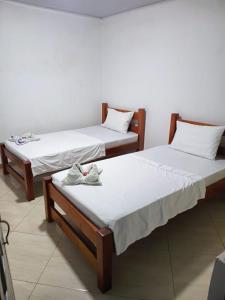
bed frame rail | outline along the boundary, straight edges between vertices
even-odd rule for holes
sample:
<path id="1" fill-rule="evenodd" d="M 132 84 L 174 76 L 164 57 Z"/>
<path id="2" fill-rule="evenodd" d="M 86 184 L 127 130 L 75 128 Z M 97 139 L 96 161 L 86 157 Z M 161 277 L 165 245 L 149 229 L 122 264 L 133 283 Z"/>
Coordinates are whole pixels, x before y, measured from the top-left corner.
<path id="1" fill-rule="evenodd" d="M 71 241 L 79 248 L 82 254 L 86 257 L 89 262 L 97 271 L 97 275 L 98 287 L 103 293 L 112 288 L 112 256 L 114 251 L 113 234 L 109 228 L 99 228 L 94 224 L 71 202 L 53 185 L 51 177 L 47 177 L 43 179 L 44 198 L 45 202 L 46 218 L 48 222 L 56 221 L 58 224 Z M 55 206 L 55 202 L 65 213 L 69 220 L 71 220 L 74 225 L 73 227 L 63 215 L 59 212 Z"/>
<path id="2" fill-rule="evenodd" d="M 14 155 L 13 153 L 6 149 L 5 145 L 2 142 L 0 145 L 3 174 L 6 175 L 10 174 L 18 180 L 24 187 L 26 192 L 27 198 L 29 201 L 34 199 L 34 193 L 33 176 L 31 166 L 31 162 L 26 160 L 23 160 Z M 18 168 L 16 169 L 15 167 L 14 169 L 14 165 Z"/>

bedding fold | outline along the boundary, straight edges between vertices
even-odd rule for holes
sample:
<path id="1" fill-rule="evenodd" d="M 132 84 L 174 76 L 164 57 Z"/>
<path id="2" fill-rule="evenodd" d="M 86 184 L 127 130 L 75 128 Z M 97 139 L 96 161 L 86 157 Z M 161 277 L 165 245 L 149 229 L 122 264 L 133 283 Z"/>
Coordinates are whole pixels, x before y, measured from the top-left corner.
<path id="1" fill-rule="evenodd" d="M 63 181 L 64 186 L 65 185 L 76 185 L 80 184 L 93 185 L 101 185 L 100 176 L 99 176 L 102 172 L 102 170 L 99 170 L 96 164 L 91 164 L 87 166 L 89 167 L 85 167 L 79 164 L 74 164 L 68 171 L 66 176 Z"/>

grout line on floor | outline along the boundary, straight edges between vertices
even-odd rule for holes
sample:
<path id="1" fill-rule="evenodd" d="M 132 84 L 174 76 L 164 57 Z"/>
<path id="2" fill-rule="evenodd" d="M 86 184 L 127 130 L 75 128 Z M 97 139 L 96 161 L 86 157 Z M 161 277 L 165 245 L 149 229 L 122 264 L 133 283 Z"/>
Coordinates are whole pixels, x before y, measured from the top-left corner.
<path id="1" fill-rule="evenodd" d="M 32 295 L 34 290 L 39 283 L 39 281 L 41 277 L 46 269 L 48 265 L 56 250 L 62 237 L 59 237 L 58 241 L 57 241 L 55 246 L 51 254 L 44 267 L 40 274 L 40 275 L 35 283 L 35 285 L 29 297 L 28 298 L 29 300 Z"/>
<path id="2" fill-rule="evenodd" d="M 225 243 L 220 235 L 219 231 L 218 230 L 216 224 L 215 226 L 215 222 L 211 214 L 209 214 L 210 216 L 210 220 L 211 218 L 212 225 L 217 235 L 217 236 L 221 243 L 224 249 L 225 249 Z"/>
<path id="3" fill-rule="evenodd" d="M 85 290 L 77 288 L 72 288 L 64 287 L 56 285 L 42 283 L 38 283 L 38 281 L 28 299 L 32 296 L 33 292 L 37 285 L 41 286 L 45 286 L 49 287 L 62 289 L 79 292 L 82 293 L 91 293 L 91 295 L 97 296 L 106 295 L 110 298 L 113 299 L 115 297 L 121 298 L 121 299 L 138 300 L 146 300 L 146 298 L 135 298 L 126 296 L 114 295 L 106 294 L 102 294 L 99 290 L 99 294 L 98 294 L 95 292 L 93 292 L 93 293 L 89 290 Z M 152 298 L 148 298 L 148 300 L 153 300 Z"/>
<path id="4" fill-rule="evenodd" d="M 167 247 L 168 249 L 169 261 L 171 273 L 172 281 L 173 290 L 174 298 L 176 297 L 176 293 L 174 279 L 173 268 L 172 261 L 172 257 L 170 251 L 169 233 L 168 229 L 167 227 L 166 232 Z"/>
<path id="5" fill-rule="evenodd" d="M 46 234 L 36 233 L 27 232 L 15 230 L 11 230 L 11 232 L 16 233 L 26 234 L 30 235 L 34 235 L 37 236 L 35 235 L 45 237 L 46 236 L 50 236 Z"/>
<path id="6" fill-rule="evenodd" d="M 12 280 L 15 281 L 22 281 L 23 282 L 35 284 L 37 282 L 33 281 L 30 281 L 22 279 L 23 280 L 15 278 L 12 276 Z"/>
<path id="7" fill-rule="evenodd" d="M 34 286 L 31 290 L 28 296 L 28 300 L 30 296 L 33 291 L 33 290 L 35 286 L 35 282 L 31 282 L 24 280 L 11 279 L 13 280 L 11 281 L 21 282 L 25 283 L 34 284 Z"/>
<path id="8" fill-rule="evenodd" d="M 12 227 L 11 233 L 12 232 L 16 232 L 16 229 L 24 220 L 31 212 L 36 206 L 37 204 L 33 205 L 32 205 L 28 212 L 24 215 L 20 221 L 18 221 L 18 223 L 13 226 Z"/>

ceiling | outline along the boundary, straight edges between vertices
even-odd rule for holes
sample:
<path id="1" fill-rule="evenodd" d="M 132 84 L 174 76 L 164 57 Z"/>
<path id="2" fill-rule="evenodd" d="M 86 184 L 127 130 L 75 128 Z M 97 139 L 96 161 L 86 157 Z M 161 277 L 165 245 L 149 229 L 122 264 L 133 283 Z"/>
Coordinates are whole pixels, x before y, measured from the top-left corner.
<path id="1" fill-rule="evenodd" d="M 49 8 L 63 11 L 96 17 L 100 17 L 101 18 L 106 17 L 126 11 L 141 7 L 158 2 L 163 0 L 10 0 L 12 1 L 41 7 L 45 8 Z"/>

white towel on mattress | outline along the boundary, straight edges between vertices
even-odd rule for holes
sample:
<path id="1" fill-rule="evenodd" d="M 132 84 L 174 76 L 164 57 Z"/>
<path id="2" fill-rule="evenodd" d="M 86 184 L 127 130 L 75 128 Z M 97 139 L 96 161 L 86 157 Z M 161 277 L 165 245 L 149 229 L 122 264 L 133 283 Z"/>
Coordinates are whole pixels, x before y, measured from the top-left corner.
<path id="1" fill-rule="evenodd" d="M 40 139 L 41 138 L 37 137 L 32 133 L 25 133 L 20 136 L 11 136 L 9 139 L 9 141 L 16 143 L 16 145 L 23 145 L 29 142 L 35 141 L 39 141 Z"/>
<path id="2" fill-rule="evenodd" d="M 91 164 L 86 167 L 84 167 L 79 164 L 73 164 L 72 168 L 69 170 L 66 176 L 63 180 L 64 185 L 76 185 L 80 184 L 93 185 L 101 185 L 101 183 L 99 175 L 101 174 L 102 170 L 98 168 L 96 164 Z"/>

